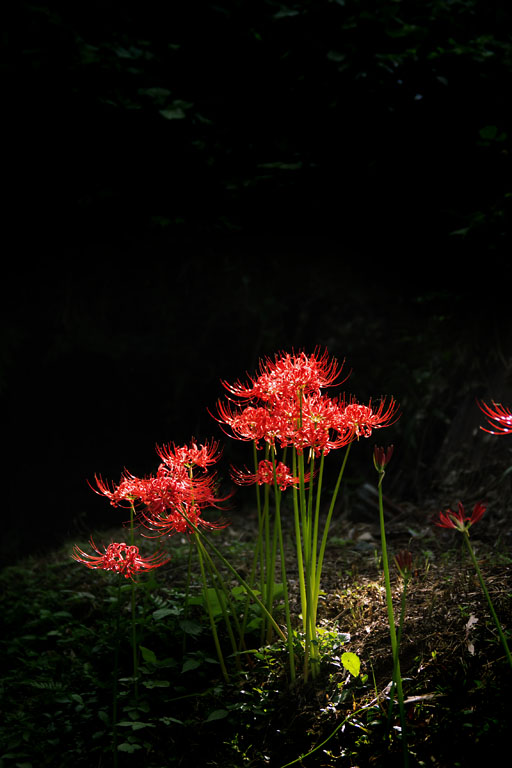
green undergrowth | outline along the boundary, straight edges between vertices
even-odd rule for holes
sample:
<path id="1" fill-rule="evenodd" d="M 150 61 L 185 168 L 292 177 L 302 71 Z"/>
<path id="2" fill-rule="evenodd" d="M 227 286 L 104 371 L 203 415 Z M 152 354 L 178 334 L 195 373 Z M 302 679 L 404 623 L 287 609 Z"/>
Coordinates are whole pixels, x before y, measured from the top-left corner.
<path id="1" fill-rule="evenodd" d="M 230 675 L 229 683 L 223 679 L 208 623 L 202 590 L 193 579 L 187 597 L 186 582 L 172 583 L 171 572 L 151 572 L 137 588 L 138 687 L 135 691 L 132 669 L 130 583 L 114 574 L 90 571 L 73 563 L 66 548 L 43 560 L 31 558 L 3 570 L 0 580 L 4 629 L 1 642 L 3 664 L 0 768 L 28 768 L 98 766 L 162 768 L 195 765 L 224 767 L 302 765 L 307 766 L 395 766 L 403 764 L 398 712 L 390 715 L 385 683 L 389 670 L 389 638 L 376 613 L 385 610 L 374 581 L 356 575 L 342 595 L 346 612 L 342 619 L 327 616 L 322 622 L 323 667 L 318 679 L 305 685 L 300 679 L 292 690 L 287 679 L 286 649 L 280 644 L 263 645 L 260 641 L 258 611 L 251 608 L 246 646 L 238 661 L 230 653 L 219 606 L 216 617 Z M 455 643 L 451 619 L 432 645 L 413 643 L 403 659 L 411 766 L 472 766 L 508 737 L 510 675 L 485 613 L 479 618 L 477 653 L 462 653 L 450 647 Z M 453 602 L 457 626 L 466 628 L 476 606 L 461 599 Z M 456 591 L 460 584 L 435 578 L 431 567 L 421 589 Z M 358 652 L 362 671 L 354 678 L 341 662 L 343 652 Z M 185 546 L 174 557 L 176 569 L 187 564 Z M 236 541 L 231 554 L 243 560 L 244 546 Z M 374 645 L 356 640 L 371 622 L 372 630 L 365 633 Z M 414 631 L 427 635 L 433 626 L 426 621 Z M 510 609 L 510 594 L 504 595 L 501 610 Z M 114 712 L 113 692 L 117 686 L 117 708 Z"/>

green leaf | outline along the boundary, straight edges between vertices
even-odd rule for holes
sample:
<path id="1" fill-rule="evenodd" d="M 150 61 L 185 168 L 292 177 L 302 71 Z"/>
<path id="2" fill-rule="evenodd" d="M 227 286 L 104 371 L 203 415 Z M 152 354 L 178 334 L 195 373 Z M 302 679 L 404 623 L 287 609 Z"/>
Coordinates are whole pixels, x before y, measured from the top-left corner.
<path id="1" fill-rule="evenodd" d="M 359 675 L 360 669 L 360 660 L 356 653 L 346 652 L 342 654 L 341 661 L 344 667 L 348 670 L 350 674 L 356 677 Z"/>
<path id="2" fill-rule="evenodd" d="M 162 608 L 154 611 L 152 615 L 155 620 L 157 621 L 162 619 L 170 615 L 175 615 L 176 613 L 175 609 L 166 608 Z"/>
<path id="3" fill-rule="evenodd" d="M 211 611 L 214 617 L 222 616 L 223 607 L 220 602 L 219 595 L 213 587 L 209 587 L 205 590 L 203 590 L 203 596 L 205 609 L 209 605 Z M 224 595 L 220 595 L 223 601 L 225 609 L 226 603 Z"/>
<path id="4" fill-rule="evenodd" d="M 479 134 L 482 139 L 486 139 L 490 140 L 496 138 L 497 134 L 497 125 L 488 125 L 479 130 Z"/>
<path id="5" fill-rule="evenodd" d="M 184 111 L 180 107 L 172 109 L 159 110 L 159 112 L 165 119 L 170 120 L 182 119 L 186 116 Z"/>
<path id="6" fill-rule="evenodd" d="M 241 585 L 237 585 L 233 587 L 232 586 L 231 592 L 232 596 L 237 599 L 243 597 L 247 594 L 245 588 Z"/>
<path id="7" fill-rule="evenodd" d="M 170 686 L 170 682 L 167 680 L 151 680 L 149 681 L 145 681 L 143 682 L 143 686 L 148 689 L 156 688 L 158 687 L 162 688 Z"/>
<path id="8" fill-rule="evenodd" d="M 450 235 L 459 235 L 463 236 L 467 234 L 469 232 L 470 228 L 468 227 L 464 228 L 463 228 L 450 232 Z"/>
<path id="9" fill-rule="evenodd" d="M 137 744 L 131 744 L 127 742 L 125 742 L 118 745 L 117 749 L 122 752 L 133 753 L 136 749 L 141 749 L 141 745 Z"/>
<path id="10" fill-rule="evenodd" d="M 156 727 L 152 724 L 139 721 L 135 720 L 133 721 L 123 721 L 116 723 L 120 727 L 130 727 L 134 730 L 140 730 L 147 727 Z"/>
<path id="11" fill-rule="evenodd" d="M 163 723 L 165 725 L 170 725 L 171 723 L 175 723 L 181 725 L 183 725 L 183 721 L 180 720 L 170 716 L 164 716 L 160 718 L 159 717 L 159 721 Z"/>
<path id="12" fill-rule="evenodd" d="M 159 112 L 165 119 L 170 120 L 182 119 L 186 117 L 186 110 L 193 106 L 193 103 L 180 100 L 174 100 L 168 109 L 160 109 Z"/>
<path id="13" fill-rule="evenodd" d="M 294 163 L 288 163 L 277 161 L 279 162 L 260 163 L 256 166 L 259 168 L 271 169 L 288 170 L 298 170 L 302 168 L 302 163 L 301 161 Z"/>
<path id="14" fill-rule="evenodd" d="M 211 712 L 208 716 L 205 722 L 211 722 L 209 721 L 219 720 L 224 718 L 229 714 L 227 710 L 223 709 L 219 709 Z"/>
<path id="15" fill-rule="evenodd" d="M 184 619 L 179 622 L 180 628 L 187 634 L 194 636 L 198 636 L 202 631 L 202 626 L 198 623 L 192 620 L 188 619 Z"/>
<path id="16" fill-rule="evenodd" d="M 155 86 L 157 87 L 144 88 L 140 88 L 138 91 L 140 94 L 149 96 L 149 97 L 158 101 L 162 99 L 167 99 L 171 95 L 171 91 L 166 88 Z"/>
<path id="17" fill-rule="evenodd" d="M 139 646 L 144 661 L 149 662 L 155 664 L 157 663 L 157 659 L 155 653 L 149 649 L 143 646 Z"/>
<path id="18" fill-rule="evenodd" d="M 182 672 L 184 672 L 192 670 L 197 668 L 200 666 L 201 662 L 196 659 L 189 659 L 183 663 Z"/>

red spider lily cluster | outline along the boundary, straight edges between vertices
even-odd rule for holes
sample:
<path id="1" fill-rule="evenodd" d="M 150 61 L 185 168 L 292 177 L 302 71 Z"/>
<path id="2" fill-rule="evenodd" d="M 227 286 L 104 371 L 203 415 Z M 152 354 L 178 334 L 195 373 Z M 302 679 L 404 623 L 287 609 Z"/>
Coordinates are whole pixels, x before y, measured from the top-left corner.
<path id="1" fill-rule="evenodd" d="M 228 400 L 217 404 L 218 420 L 227 434 L 238 440 L 253 440 L 259 450 L 264 443 L 272 449 L 293 447 L 300 455 L 306 450 L 316 457 L 347 445 L 360 437 L 369 437 L 374 429 L 390 425 L 398 418 L 396 401 L 392 398 L 387 403 L 383 398 L 377 406 L 360 404 L 351 398 L 347 401 L 345 396 L 334 398 L 327 396 L 322 390 L 337 383 L 343 365 L 316 349 L 312 355 L 283 353 L 261 361 L 257 375 L 250 377 L 247 383 L 223 384 L 231 396 Z M 238 480 L 245 482 L 273 482 L 273 475 L 259 472 L 257 476 L 238 474 Z M 295 484 L 290 474 L 285 486 Z"/>
<path id="2" fill-rule="evenodd" d="M 204 509 L 218 507 L 227 497 L 216 497 L 216 476 L 208 473 L 207 468 L 219 460 L 218 442 L 213 442 L 198 446 L 193 442 L 188 446 L 178 446 L 171 444 L 157 448 L 157 453 L 162 460 L 155 475 L 138 478 L 125 471 L 118 485 L 110 487 L 100 477 L 96 475 L 97 493 L 106 497 L 113 506 L 127 506 L 137 508 L 138 514 L 137 521 L 156 535 L 172 535 L 178 533 L 190 533 L 196 528 L 201 527 L 211 529 L 226 527 L 228 523 L 224 521 L 210 522 L 202 516 Z"/>
<path id="3" fill-rule="evenodd" d="M 90 568 L 116 572 L 122 574 L 128 579 L 138 573 L 159 567 L 169 562 L 170 558 L 160 553 L 156 553 L 147 557 L 141 557 L 138 546 L 130 546 L 123 542 L 119 543 L 112 542 L 102 553 L 91 538 L 90 542 L 93 549 L 97 554 L 91 555 L 81 550 L 77 545 L 73 548 L 72 558 Z"/>
<path id="4" fill-rule="evenodd" d="M 393 397 L 364 404 L 344 395 L 328 396 L 324 389 L 340 384 L 343 365 L 318 348 L 312 354 L 283 352 L 261 360 L 256 373 L 245 382 L 223 383 L 228 395 L 225 402 L 219 401 L 215 418 L 227 435 L 239 440 L 253 442 L 255 460 L 253 470 L 231 468 L 232 479 L 239 485 L 276 486 L 274 509 L 270 512 L 270 494 L 266 487 L 263 503 L 257 486 L 258 534 L 249 584 L 239 579 L 250 597 L 258 602 L 265 618 L 261 628 L 261 639 L 270 643 L 274 630 L 288 643 L 291 681 L 295 681 L 295 657 L 288 591 L 285 544 L 281 522 L 281 490 L 295 489 L 293 511 L 304 644 L 304 678 L 318 673 L 319 653 L 316 626 L 322 568 L 329 528 L 351 443 L 371 436 L 374 430 L 391 425 L 398 419 L 398 406 Z M 95 492 L 107 499 L 113 507 L 127 507 L 130 511 L 131 545 L 113 542 L 102 552 L 91 538 L 92 555 L 75 546 L 72 557 L 87 567 L 112 571 L 133 579 L 136 574 L 162 566 L 171 559 L 160 552 L 144 558 L 133 543 L 134 525 L 144 527 L 146 538 L 187 534 L 197 547 L 207 605 L 220 662 L 226 673 L 208 594 L 208 574 L 216 586 L 218 575 L 210 557 L 203 559 L 202 529 L 220 529 L 230 524 L 222 519 L 211 522 L 203 515 L 207 509 L 220 509 L 229 496 L 219 496 L 216 475 L 209 470 L 221 457 L 217 440 L 198 445 L 193 439 L 189 445 L 168 444 L 155 446 L 160 462 L 154 475 L 138 477 L 125 470 L 117 484 L 107 482 L 99 475 L 95 475 Z M 325 456 L 342 446 L 346 448 L 322 533 L 320 529 L 320 497 Z M 287 639 L 273 616 L 276 599 L 275 579 L 278 555 L 281 562 L 282 597 L 288 635 Z M 375 456 L 381 472 L 391 457 L 392 447 L 376 450 Z M 239 646 L 231 630 L 230 617 L 226 612 L 225 618 L 235 654 L 244 644 L 242 627 Z M 134 679 L 136 675 L 136 648 L 134 602 L 132 589 L 132 639 L 134 651 Z M 207 538 L 211 550 L 237 575 L 235 570 Z M 266 596 L 264 605 L 253 588 L 259 577 L 259 593 Z M 265 456 L 258 462 L 257 451 L 262 449 Z M 286 452 L 289 448 L 292 459 L 286 463 Z M 306 455 L 309 463 L 308 472 L 304 466 Z"/>
<path id="5" fill-rule="evenodd" d="M 494 435 L 506 435 L 512 433 L 512 411 L 511 411 L 503 406 L 492 401 L 492 407 L 483 402 L 478 404 L 479 407 L 485 415 L 489 423 L 494 429 L 491 430 L 481 426 L 480 429 Z"/>
<path id="6" fill-rule="evenodd" d="M 434 522 L 440 527 L 455 529 L 462 532 L 467 532 L 469 528 L 481 519 L 486 510 L 486 506 L 482 502 L 477 502 L 474 507 L 473 511 L 471 515 L 466 515 L 463 504 L 459 502 L 458 507 L 458 511 L 454 512 L 449 509 L 444 512 L 439 512 L 439 519 Z"/>

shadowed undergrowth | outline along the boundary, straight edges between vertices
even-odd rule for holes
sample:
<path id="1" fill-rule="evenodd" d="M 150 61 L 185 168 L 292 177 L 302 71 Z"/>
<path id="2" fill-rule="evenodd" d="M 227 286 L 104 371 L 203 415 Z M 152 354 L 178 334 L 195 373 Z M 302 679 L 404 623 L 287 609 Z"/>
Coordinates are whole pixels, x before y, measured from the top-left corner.
<path id="1" fill-rule="evenodd" d="M 279 644 L 259 645 L 257 610 L 251 609 L 252 628 L 239 670 L 228 655 L 229 684 L 222 677 L 212 641 L 200 588 L 193 579 L 188 609 L 184 610 L 189 547 L 177 536 L 168 541 L 172 562 L 140 583 L 137 589 L 137 628 L 140 657 L 138 696 L 134 696 L 131 661 L 129 582 L 116 582 L 116 574 L 86 572 L 69 558 L 70 545 L 43 559 L 30 558 L 2 571 L 2 595 L 4 676 L 2 695 L 2 766 L 113 766 L 112 687 L 116 678 L 118 696 L 116 737 L 118 766 L 170 766 L 283 766 L 323 744 L 299 764 L 306 766 L 398 765 L 401 760 L 400 729 L 396 707 L 388 730 L 389 687 L 392 670 L 384 588 L 380 567 L 377 524 L 355 521 L 344 511 L 335 523 L 326 556 L 324 593 L 320 599 L 319 637 L 323 652 L 322 670 L 316 682 L 289 687 L 284 648 Z M 510 673 L 473 569 L 458 541 L 448 532 L 433 529 L 425 512 L 405 504 L 388 522 L 388 547 L 391 555 L 406 547 L 413 553 L 414 570 L 408 591 L 400 650 L 411 765 L 474 766 L 506 740 L 510 719 Z M 505 631 L 511 622 L 510 555 L 499 515 L 490 514 L 472 541 Z M 252 539 L 250 515 L 237 516 L 229 530 L 215 535 L 237 568 L 244 573 Z M 353 678 L 340 661 L 345 650 L 359 655 L 361 674 Z M 399 614 L 401 583 L 395 570 L 392 581 L 395 612 Z M 219 624 L 220 639 L 229 647 Z"/>

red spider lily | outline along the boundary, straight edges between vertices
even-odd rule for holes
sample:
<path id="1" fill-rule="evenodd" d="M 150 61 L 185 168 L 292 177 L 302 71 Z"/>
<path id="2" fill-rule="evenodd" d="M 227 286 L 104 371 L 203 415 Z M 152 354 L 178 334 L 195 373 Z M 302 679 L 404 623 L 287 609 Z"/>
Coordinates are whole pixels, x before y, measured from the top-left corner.
<path id="1" fill-rule="evenodd" d="M 282 352 L 275 355 L 274 360 L 267 358 L 260 361 L 258 375 L 254 377 L 249 377 L 249 384 L 244 384 L 237 382 L 233 385 L 221 382 L 231 394 L 248 401 L 256 398 L 264 402 L 272 402 L 281 397 L 290 398 L 295 398 L 300 390 L 305 393 L 318 392 L 323 388 L 334 385 L 341 372 L 343 365 L 338 363 L 336 359 L 330 359 L 326 349 L 322 354 L 317 347 L 311 356 L 302 351 L 297 354 L 293 351 L 289 353 Z"/>
<path id="2" fill-rule="evenodd" d="M 171 467 L 164 464 L 160 465 L 156 477 L 146 479 L 141 485 L 141 493 L 140 498 L 145 508 L 139 515 L 143 526 L 161 534 L 172 535 L 179 532 L 191 532 L 194 528 L 188 524 L 187 520 L 192 522 L 193 526 L 213 529 L 227 527 L 228 522 L 211 523 L 200 517 L 204 508 L 219 508 L 232 494 L 221 497 L 216 495 L 216 476 L 204 474 L 192 477 L 183 465 L 177 463 Z"/>
<path id="3" fill-rule="evenodd" d="M 116 486 L 112 483 L 111 487 L 99 476 L 94 476 L 99 490 L 93 489 L 97 494 L 106 496 L 113 506 L 128 506 L 134 507 L 140 504 L 151 505 L 158 509 L 165 509 L 170 506 L 181 502 L 184 498 L 188 499 L 190 495 L 190 477 L 185 467 L 179 465 L 172 474 L 167 469 L 164 464 L 161 464 L 156 475 L 143 478 L 138 478 L 125 471 L 120 483 Z"/>
<path id="4" fill-rule="evenodd" d="M 189 467 L 197 466 L 204 469 L 208 466 L 216 463 L 220 458 L 222 451 L 219 451 L 219 442 L 212 440 L 211 443 L 206 443 L 198 447 L 193 440 L 189 446 L 186 445 L 179 447 L 174 444 L 165 445 L 161 447 L 157 446 L 157 453 L 166 465 L 173 467 L 177 464 Z"/>
<path id="5" fill-rule="evenodd" d="M 304 395 L 300 404 L 295 409 L 295 422 L 297 426 L 289 433 L 287 443 L 293 445 L 299 454 L 307 447 L 318 456 L 322 454 L 327 455 L 330 451 L 347 445 L 353 438 L 352 430 L 346 426 L 340 416 L 340 406 L 337 401 L 323 395 Z"/>
<path id="6" fill-rule="evenodd" d="M 200 505 L 193 503 L 189 504 L 184 503 L 179 506 L 175 506 L 156 514 L 149 508 L 149 514 L 142 513 L 143 517 L 143 523 L 148 530 L 155 532 L 157 536 L 181 534 L 192 534 L 196 528 L 204 528 L 210 530 L 217 530 L 225 528 L 230 524 L 229 521 L 219 520 L 212 522 L 205 520 L 202 516 L 202 510 Z"/>
<path id="7" fill-rule="evenodd" d="M 385 449 L 381 447 L 375 446 L 374 449 L 373 460 L 374 458 L 374 464 L 377 471 L 381 471 L 385 469 L 391 458 L 394 450 L 394 446 L 390 445 Z"/>
<path id="8" fill-rule="evenodd" d="M 171 473 L 163 463 L 158 468 L 156 476 L 149 476 L 139 480 L 136 487 L 136 501 L 146 507 L 152 515 L 163 513 L 168 509 L 189 500 L 193 492 L 191 479 L 185 467 L 179 466 Z M 199 496 L 209 499 L 212 495 L 210 489 L 204 492 L 197 490 Z"/>
<path id="9" fill-rule="evenodd" d="M 285 438 L 288 430 L 289 420 L 280 410 L 271 411 L 265 407 L 258 407 L 248 406 L 240 410 L 234 410 L 232 404 L 224 404 L 219 401 L 217 406 L 220 417 L 216 421 L 226 424 L 232 432 L 231 437 L 242 440 L 253 440 L 258 448 L 262 440 L 274 447 L 276 439 L 282 442 Z"/>
<path id="10" fill-rule="evenodd" d="M 479 428 L 493 435 L 503 435 L 512 433 L 512 412 L 503 406 L 492 401 L 492 407 L 483 402 L 481 403 L 477 403 L 479 407 L 485 415 L 490 425 L 494 427 L 494 430 L 489 430 L 482 426 Z"/>
<path id="11" fill-rule="evenodd" d="M 263 460 L 259 462 L 257 473 L 244 472 L 234 467 L 231 468 L 231 472 L 234 482 L 240 485 L 251 485 L 257 483 L 260 485 L 264 484 L 273 485 L 274 479 L 273 465 L 271 461 L 267 460 Z M 299 477 L 294 477 L 289 469 L 283 462 L 279 462 L 276 466 L 276 481 L 282 492 L 288 487 L 298 486 L 300 481 Z M 310 479 L 309 473 L 305 478 L 306 482 Z"/>
<path id="12" fill-rule="evenodd" d="M 463 532 L 467 532 L 471 526 L 481 519 L 486 510 L 486 506 L 479 502 L 475 504 L 472 514 L 470 516 L 466 515 L 463 504 L 459 501 L 458 506 L 458 511 L 454 512 L 449 509 L 444 512 L 439 512 L 439 520 L 434 522 L 438 527 L 451 528 Z"/>
<path id="13" fill-rule="evenodd" d="M 130 506 L 138 497 L 138 489 L 139 479 L 132 475 L 125 469 L 118 485 L 116 487 L 112 482 L 111 486 L 99 475 L 95 475 L 95 479 L 98 489 L 97 491 L 89 482 L 90 486 L 95 492 L 108 498 L 112 506 Z"/>
<path id="14" fill-rule="evenodd" d="M 127 578 L 133 578 L 134 574 L 159 567 L 170 561 L 170 557 L 166 557 L 163 553 L 156 553 L 147 557 L 141 557 L 137 546 L 130 546 L 125 543 L 111 543 L 102 553 L 96 546 L 91 536 L 90 542 L 93 549 L 98 555 L 91 555 L 82 551 L 78 546 L 73 547 L 72 558 L 92 569 L 101 569 L 122 574 Z"/>
<path id="15" fill-rule="evenodd" d="M 372 433 L 373 429 L 385 427 L 389 426 L 397 421 L 399 417 L 398 410 L 398 405 L 392 397 L 386 407 L 385 398 L 383 397 L 376 411 L 372 406 L 371 400 L 368 406 L 351 401 L 342 412 L 340 429 L 346 428 L 350 428 L 357 440 L 361 436 L 368 438 Z"/>
<path id="16" fill-rule="evenodd" d="M 353 438 L 353 429 L 345 424 L 340 414 L 339 402 L 320 394 L 303 395 L 301 399 L 280 397 L 273 402 L 271 408 L 247 406 L 239 410 L 231 404 L 218 403 L 219 421 L 230 427 L 233 438 L 244 440 L 254 440 L 258 449 L 262 440 L 274 449 L 277 442 L 282 448 L 293 445 L 300 454 L 306 448 L 313 450 L 317 456 L 348 444 Z"/>
<path id="17" fill-rule="evenodd" d="M 199 447 L 193 442 L 190 447 L 165 446 L 157 450 L 165 461 L 159 465 L 156 475 L 138 478 L 125 471 L 124 475 L 119 485 L 110 487 L 101 477 L 95 476 L 98 488 L 96 492 L 107 497 L 112 505 L 117 506 L 124 502 L 134 508 L 139 506 L 137 521 L 147 528 L 171 535 L 175 533 L 193 529 L 187 523 L 187 509 L 189 519 L 195 524 L 210 528 L 225 527 L 228 523 L 209 523 L 201 518 L 201 511 L 205 508 L 219 508 L 220 504 L 228 499 L 231 494 L 222 497 L 216 496 L 216 476 L 206 473 L 205 467 L 217 460 L 217 443 L 213 442 Z M 191 471 L 194 464 L 200 467 L 200 474 L 194 476 Z"/>

